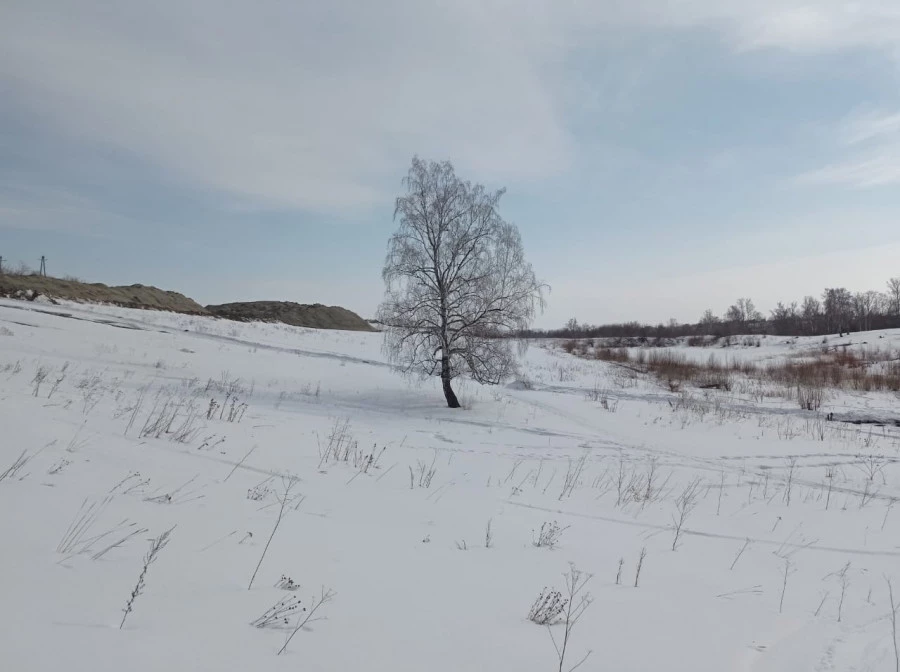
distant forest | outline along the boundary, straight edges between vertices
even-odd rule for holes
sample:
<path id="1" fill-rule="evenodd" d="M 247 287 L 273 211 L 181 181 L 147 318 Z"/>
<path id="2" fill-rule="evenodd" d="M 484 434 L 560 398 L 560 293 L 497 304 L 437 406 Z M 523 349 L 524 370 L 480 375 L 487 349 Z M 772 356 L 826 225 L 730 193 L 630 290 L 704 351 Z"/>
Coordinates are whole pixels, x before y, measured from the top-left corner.
<path id="1" fill-rule="evenodd" d="M 780 303 L 766 316 L 757 310 L 751 298 L 740 298 L 720 317 L 711 310 L 706 310 L 697 323 L 681 324 L 674 320 L 656 325 L 633 322 L 599 325 L 581 324 L 574 317 L 562 328 L 550 330 L 531 329 L 521 332 L 520 336 L 530 338 L 589 338 L 614 337 L 672 338 L 694 336 L 729 336 L 739 334 L 799 335 L 812 336 L 892 328 L 900 328 L 900 276 L 887 280 L 885 292 L 871 291 L 852 293 L 845 288 L 826 288 L 820 297 L 807 296 L 800 302 Z"/>

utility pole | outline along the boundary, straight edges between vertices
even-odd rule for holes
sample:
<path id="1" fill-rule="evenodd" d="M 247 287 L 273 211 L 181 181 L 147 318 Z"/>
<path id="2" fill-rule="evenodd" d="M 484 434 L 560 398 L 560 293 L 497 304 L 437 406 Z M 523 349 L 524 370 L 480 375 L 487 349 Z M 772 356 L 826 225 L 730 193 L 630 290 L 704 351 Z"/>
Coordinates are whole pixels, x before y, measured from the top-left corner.
<path id="1" fill-rule="evenodd" d="M 46 277 L 46 259 L 44 255 L 42 255 L 40 261 L 40 270 L 39 274 L 42 276 Z"/>
<path id="2" fill-rule="evenodd" d="M 3 272 L 3 265 L 2 267 L 3 262 L 3 258 L 4 257 L 0 256 L 0 274 L 4 273 Z"/>

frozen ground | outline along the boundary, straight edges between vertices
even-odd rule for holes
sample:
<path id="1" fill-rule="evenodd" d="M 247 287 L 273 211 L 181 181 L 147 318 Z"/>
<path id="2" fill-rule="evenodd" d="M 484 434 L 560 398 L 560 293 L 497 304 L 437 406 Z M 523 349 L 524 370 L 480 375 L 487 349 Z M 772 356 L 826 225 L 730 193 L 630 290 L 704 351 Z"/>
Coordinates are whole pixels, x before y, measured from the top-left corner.
<path id="1" fill-rule="evenodd" d="M 0 647 L 4 670 L 383 670 L 387 671 L 558 670 L 559 663 L 546 628 L 527 621 L 528 610 L 544 586 L 562 588 L 569 562 L 594 575 L 588 586 L 594 600 L 571 635 L 565 670 L 593 651 L 579 670 L 720 672 L 825 670 L 894 671 L 895 663 L 886 577 L 893 577 L 895 597 L 900 597 L 900 439 L 897 428 L 846 425 L 774 399 L 711 391 L 677 395 L 613 366 L 534 346 L 524 355 L 522 383 L 499 389 L 462 386 L 466 410 L 446 410 L 438 385 L 398 378 L 384 362 L 378 334 L 317 331 L 103 307 L 41 305 L 4 301 L 0 303 L 0 477 Z M 287 595 L 308 603 L 325 587 L 336 594 L 278 656 L 291 627 L 255 628 L 250 623 Z M 896 395 L 831 395 L 822 411 L 869 407 L 900 416 Z M 152 538 L 173 527 L 170 544 L 159 553 L 122 629 L 118 628 Z M 300 479 L 251 588 L 247 588 L 279 514 L 278 498 L 290 474 Z M 533 545 L 542 524 L 556 522 L 564 530 L 554 550 Z M 695 496 L 673 552 L 678 504 L 693 483 Z M 283 574 L 300 586 L 296 593 L 274 587 Z M 321 457 L 329 443 L 341 442 L 341 458 Z M 642 549 L 647 549 L 637 588 L 634 574 Z M 746 356 L 778 356 L 765 345 Z M 493 543 L 484 548 L 489 520 Z"/>

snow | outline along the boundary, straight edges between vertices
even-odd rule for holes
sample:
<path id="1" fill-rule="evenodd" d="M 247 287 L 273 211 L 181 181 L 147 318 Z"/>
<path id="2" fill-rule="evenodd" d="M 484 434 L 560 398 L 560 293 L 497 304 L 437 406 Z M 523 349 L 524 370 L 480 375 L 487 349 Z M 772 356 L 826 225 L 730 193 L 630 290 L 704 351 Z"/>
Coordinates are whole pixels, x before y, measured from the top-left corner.
<path id="1" fill-rule="evenodd" d="M 99 306 L 45 305 L 3 300 L 0 311 L 0 475 L 25 451 L 26 465 L 0 482 L 0 645 L 5 669 L 178 670 L 556 670 L 560 666 L 546 629 L 525 619 L 543 586 L 562 588 L 570 563 L 594 575 L 588 585 L 594 601 L 572 633 L 566 669 L 593 650 L 579 671 L 895 670 L 886 576 L 900 589 L 900 429 L 831 423 L 788 402 L 709 390 L 677 395 L 649 380 L 623 377 L 617 367 L 533 344 L 524 355 L 519 381 L 501 388 L 461 384 L 462 410 L 445 409 L 439 384 L 400 377 L 384 360 L 380 334 L 322 331 Z M 336 595 L 278 657 L 288 629 L 256 629 L 249 624 L 287 594 L 274 586 L 283 574 L 292 578 L 305 605 L 326 586 Z M 115 528 L 117 533 L 63 554 L 57 548 L 83 503 L 107 501 L 85 539 Z M 859 408 L 900 415 L 896 394 L 831 394 L 820 414 Z M 152 538 L 173 527 L 171 541 L 152 565 L 123 629 L 118 626 Z M 304 497 L 288 508 L 249 591 L 248 584 L 278 516 L 278 496 L 289 473 Z M 358 460 L 319 462 L 333 428 L 346 421 Z M 672 550 L 676 499 L 695 478 L 702 482 L 677 550 Z M 167 401 L 183 400 L 169 433 L 140 437 L 148 415 Z M 758 347 L 738 349 L 747 358 L 777 358 L 805 344 L 768 338 Z M 532 544 L 543 522 L 567 527 L 553 550 Z M 238 391 L 233 423 L 231 401 L 206 418 L 211 398 L 222 404 L 227 387 Z M 173 440 L 192 403 L 197 417 L 184 442 Z M 147 528 L 96 559 L 91 557 L 128 533 Z M 900 335 L 886 332 L 852 338 L 898 342 Z M 638 588 L 632 586 L 640 549 L 647 548 Z M 420 473 L 434 468 L 430 487 L 419 487 Z M 849 562 L 839 620 L 841 570 Z M 566 478 L 583 461 L 583 468 L 565 493 Z M 382 452 L 366 471 L 360 456 Z M 618 473 L 634 487 L 618 495 Z M 494 543 L 485 549 L 485 529 L 490 519 Z M 682 348 L 706 359 L 710 348 Z M 34 395 L 36 373 L 47 374 Z M 614 581 L 622 558 L 621 586 Z"/>

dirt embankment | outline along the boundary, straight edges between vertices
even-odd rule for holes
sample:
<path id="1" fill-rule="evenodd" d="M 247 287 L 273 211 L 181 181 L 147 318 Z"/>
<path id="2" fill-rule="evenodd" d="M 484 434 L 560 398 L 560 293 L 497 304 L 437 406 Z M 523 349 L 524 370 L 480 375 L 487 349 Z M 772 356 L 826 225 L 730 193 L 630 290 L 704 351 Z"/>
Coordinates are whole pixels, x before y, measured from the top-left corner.
<path id="1" fill-rule="evenodd" d="M 300 304 L 291 302 L 269 301 L 255 301 L 206 306 L 206 310 L 215 316 L 238 321 L 259 321 L 280 322 L 295 326 L 311 328 L 362 331 L 375 331 L 374 327 L 354 312 L 337 306 L 325 306 L 321 304 Z"/>
<path id="2" fill-rule="evenodd" d="M 316 304 L 311 305 L 274 301 L 239 302 L 205 307 L 180 293 L 138 284 L 127 286 L 110 286 L 100 283 L 87 283 L 37 275 L 0 274 L 0 296 L 28 300 L 44 297 L 49 300 L 58 299 L 80 302 L 112 304 L 130 308 L 158 310 L 200 315 L 210 315 L 228 320 L 280 322 L 291 325 L 310 328 L 362 331 L 375 331 L 374 327 L 358 315 L 341 307 Z"/>
<path id="3" fill-rule="evenodd" d="M 177 292 L 163 290 L 155 287 L 136 284 L 128 286 L 110 286 L 100 283 L 91 283 L 34 275 L 15 275 L 1 274 L 0 279 L 0 296 L 32 300 L 41 295 L 48 298 L 84 302 L 107 303 L 132 308 L 161 310 L 193 314 L 207 314 L 206 309 L 195 301 Z"/>

